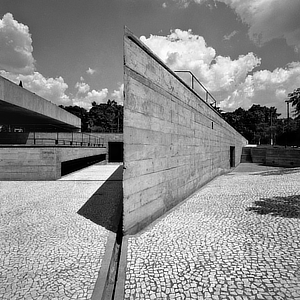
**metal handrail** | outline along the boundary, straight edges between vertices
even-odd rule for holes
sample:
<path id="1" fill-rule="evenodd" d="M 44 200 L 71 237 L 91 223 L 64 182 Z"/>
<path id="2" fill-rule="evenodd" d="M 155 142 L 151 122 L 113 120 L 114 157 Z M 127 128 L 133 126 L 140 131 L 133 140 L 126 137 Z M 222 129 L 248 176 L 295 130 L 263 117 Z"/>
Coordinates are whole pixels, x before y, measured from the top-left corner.
<path id="1" fill-rule="evenodd" d="M 213 96 L 205 87 L 191 71 L 187 70 L 177 70 L 173 72 L 180 73 L 189 73 L 191 76 L 191 86 L 192 90 L 195 90 L 194 84 L 194 80 L 203 88 L 206 93 L 205 100 L 207 103 L 208 101 L 208 96 L 210 96 L 213 101 L 213 104 L 216 109 L 216 104 L 217 102 L 215 98 Z"/>
<path id="2" fill-rule="evenodd" d="M 9 135 L 10 134 L 17 134 L 20 136 L 24 135 L 28 135 L 27 140 L 25 141 L 33 141 L 33 145 L 41 145 L 36 142 L 41 141 L 53 141 L 53 144 L 57 146 L 61 145 L 68 146 L 72 146 L 74 145 L 84 147 L 82 146 L 95 147 L 104 147 L 104 139 L 96 136 L 83 133 L 81 133 L 81 137 L 81 140 L 75 139 L 73 133 L 71 133 L 71 139 L 69 139 L 65 137 L 59 137 L 59 132 L 55 132 L 56 136 L 55 138 L 53 137 L 39 137 L 35 135 L 38 133 L 43 133 L 41 132 L 17 132 L 19 133 L 13 132 L 2 132 Z M 84 140 L 83 136 L 88 136 L 88 141 Z M 61 134 L 66 134 L 66 132 L 61 132 Z M 91 137 L 95 138 L 91 142 Z M 31 134 L 33 134 L 33 136 L 28 136 Z M 80 134 L 80 133 L 76 133 L 77 135 Z M 0 131 L 0 135 L 1 137 L 1 133 Z M 19 143 L 22 144 L 24 143 Z"/>

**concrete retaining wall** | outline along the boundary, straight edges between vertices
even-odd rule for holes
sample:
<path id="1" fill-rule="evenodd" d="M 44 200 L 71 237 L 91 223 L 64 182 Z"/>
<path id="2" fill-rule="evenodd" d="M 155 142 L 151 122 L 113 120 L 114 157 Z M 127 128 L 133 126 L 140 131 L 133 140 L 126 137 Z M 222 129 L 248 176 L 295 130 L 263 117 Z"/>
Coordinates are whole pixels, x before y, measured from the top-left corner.
<path id="1" fill-rule="evenodd" d="M 259 147 L 254 147 L 256 148 L 251 148 L 251 156 L 253 163 L 258 163 L 270 166 L 287 167 L 296 167 L 300 166 L 300 150 L 298 149 L 280 147 L 282 148 Z"/>
<path id="2" fill-rule="evenodd" d="M 98 148 L 52 147 L 2 147 L 0 150 L 0 180 L 55 180 L 61 177 L 61 163 L 67 161 L 103 154 L 106 154 L 107 150 L 106 148 Z"/>
<path id="3" fill-rule="evenodd" d="M 124 79 L 125 90 L 124 111 L 124 165 L 125 169 L 123 178 L 124 200 L 124 233 L 134 233 L 138 231 L 194 192 L 214 177 L 230 169 L 230 147 L 235 147 L 234 159 L 236 165 L 239 164 L 242 148 L 248 142 L 219 116 L 217 112 L 201 99 L 178 77 L 163 64 L 152 52 L 130 33 L 126 32 L 124 39 L 125 70 Z"/>

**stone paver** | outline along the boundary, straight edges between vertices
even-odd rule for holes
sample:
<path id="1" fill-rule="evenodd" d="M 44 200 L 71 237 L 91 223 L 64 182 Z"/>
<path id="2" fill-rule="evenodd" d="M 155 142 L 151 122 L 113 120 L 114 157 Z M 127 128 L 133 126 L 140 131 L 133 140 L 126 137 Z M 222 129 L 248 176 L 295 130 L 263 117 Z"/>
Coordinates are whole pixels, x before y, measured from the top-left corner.
<path id="1" fill-rule="evenodd" d="M 105 251 L 109 230 L 91 221 L 78 213 L 92 195 L 99 190 L 100 185 L 105 185 L 105 181 L 119 166 L 101 166 L 95 165 L 65 177 L 58 181 L 32 181 L 28 182 L 20 181 L 0 181 L 0 299 L 90 299 L 91 297 Z M 105 168 L 106 179 L 101 174 L 101 168 Z"/>
<path id="2" fill-rule="evenodd" d="M 236 171 L 215 179 L 181 205 L 139 235 L 129 237 L 128 242 L 127 263 L 124 299 L 218 299 L 240 300 L 249 299 L 300 299 L 300 169 L 273 169 L 247 173 L 247 169 L 243 166 L 245 173 Z"/>

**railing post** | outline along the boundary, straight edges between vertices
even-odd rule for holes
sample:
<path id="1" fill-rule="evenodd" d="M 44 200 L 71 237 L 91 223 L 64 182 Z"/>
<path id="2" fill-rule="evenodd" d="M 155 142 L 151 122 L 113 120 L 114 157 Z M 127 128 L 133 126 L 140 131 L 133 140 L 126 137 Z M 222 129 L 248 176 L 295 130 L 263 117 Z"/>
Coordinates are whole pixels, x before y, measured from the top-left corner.
<path id="1" fill-rule="evenodd" d="M 58 133 L 57 131 L 56 136 L 55 144 L 58 145 L 59 135 L 58 137 Z"/>
<path id="2" fill-rule="evenodd" d="M 34 146 L 36 143 L 35 132 L 33 132 L 34 136 Z"/>
<path id="3" fill-rule="evenodd" d="M 193 74 L 191 74 L 192 78 L 192 88 L 194 91 L 194 78 Z"/>

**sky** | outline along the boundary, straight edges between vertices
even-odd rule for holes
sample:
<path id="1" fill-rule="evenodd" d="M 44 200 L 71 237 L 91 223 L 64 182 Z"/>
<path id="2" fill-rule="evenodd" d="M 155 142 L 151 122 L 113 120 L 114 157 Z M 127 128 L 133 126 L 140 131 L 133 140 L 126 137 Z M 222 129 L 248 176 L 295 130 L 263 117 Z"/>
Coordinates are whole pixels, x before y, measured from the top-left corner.
<path id="1" fill-rule="evenodd" d="M 122 105 L 123 85 L 123 34 L 125 25 L 173 70 L 190 70 L 212 94 L 223 111 L 232 111 L 239 107 L 249 109 L 254 103 L 269 107 L 274 106 L 286 118 L 286 100 L 288 94 L 300 86 L 300 0 L 100 0 L 0 0 L 0 75 L 16 83 L 22 81 L 23 87 L 58 105 L 77 105 L 89 109 L 92 102 L 103 103 L 112 98 Z"/>

